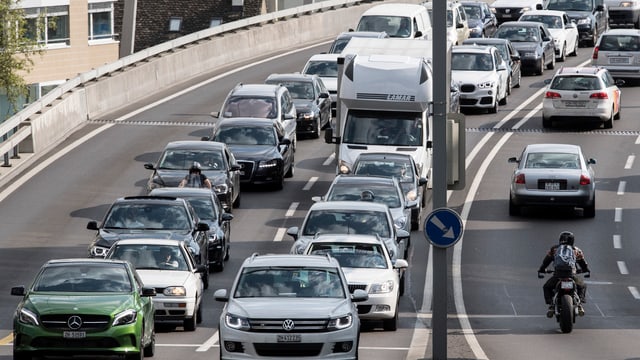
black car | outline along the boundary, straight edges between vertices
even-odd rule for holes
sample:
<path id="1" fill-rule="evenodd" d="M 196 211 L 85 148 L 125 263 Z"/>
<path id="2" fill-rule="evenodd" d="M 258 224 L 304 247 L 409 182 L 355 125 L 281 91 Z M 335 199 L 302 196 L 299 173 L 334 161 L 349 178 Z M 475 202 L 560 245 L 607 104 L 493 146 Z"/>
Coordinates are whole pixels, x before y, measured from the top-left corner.
<path id="1" fill-rule="evenodd" d="M 289 74 L 270 74 L 264 82 L 268 84 L 282 84 L 288 89 L 295 105 L 297 114 L 296 125 L 296 131 L 298 135 L 310 135 L 317 139 L 320 135 L 320 131 L 328 126 L 331 120 L 331 103 L 329 92 L 326 88 L 321 78 L 316 75 L 311 75 L 296 73 Z"/>
<path id="2" fill-rule="evenodd" d="M 497 29 L 498 23 L 495 15 L 491 10 L 487 2 L 475 0 L 476 1 L 465 1 L 461 2 L 467 16 L 467 20 L 471 38 L 484 38 L 493 36 L 493 35 Z"/>
<path id="3" fill-rule="evenodd" d="M 471 44 L 485 46 L 487 45 L 496 47 L 505 61 L 509 66 L 510 71 L 511 87 L 516 88 L 520 87 L 521 79 L 521 60 L 520 55 L 513 45 L 510 40 L 499 38 L 476 38 L 472 39 L 468 39 L 463 42 L 464 45 Z"/>
<path id="4" fill-rule="evenodd" d="M 279 190 L 283 188 L 285 178 L 294 176 L 294 151 L 290 139 L 285 136 L 285 132 L 280 123 L 270 119 L 250 118 L 225 118 L 219 120 L 214 129 L 211 140 L 227 144 L 241 167 L 241 183 L 260 185 L 265 184 L 272 185 Z"/>
<path id="5" fill-rule="evenodd" d="M 181 240 L 189 247 L 198 263 L 204 265 L 208 268 L 208 237 L 209 225 L 199 219 L 193 207 L 184 199 L 173 197 L 149 196 L 130 196 L 117 199 L 110 207 L 100 225 L 94 220 L 88 222 L 87 229 L 98 231 L 88 249 L 89 257 L 104 257 L 109 249 L 117 240 L 132 238 L 155 238 Z"/>
<path id="6" fill-rule="evenodd" d="M 571 20 L 575 20 L 578 28 L 580 43 L 584 46 L 594 46 L 600 34 L 604 33 L 609 27 L 609 22 L 610 14 L 602 0 L 547 0 L 544 9 L 549 10 L 554 10 L 565 11 Z"/>
<path id="7" fill-rule="evenodd" d="M 542 75 L 545 67 L 548 69 L 554 69 L 555 65 L 555 47 L 553 39 L 546 25 L 538 22 L 518 21 L 508 21 L 500 25 L 494 36 L 495 38 L 509 39 L 520 55 L 522 73 L 523 72 L 534 74 Z"/>
<path id="8" fill-rule="evenodd" d="M 232 153 L 224 143 L 196 141 L 175 141 L 167 144 L 156 164 L 148 163 L 144 164 L 145 169 L 154 170 L 147 183 L 147 190 L 151 191 L 156 188 L 167 187 L 177 187 L 181 181 L 188 173 L 189 169 L 196 161 L 199 165 L 202 173 L 208 177 L 212 184 L 212 188 L 222 203 L 225 210 L 231 212 L 232 208 L 240 206 L 240 166 L 236 161 Z"/>
<path id="9" fill-rule="evenodd" d="M 219 272 L 224 270 L 225 261 L 229 260 L 229 256 L 231 229 L 231 221 L 234 216 L 224 210 L 218 198 L 211 193 L 208 189 L 188 188 L 160 188 L 152 190 L 149 195 L 156 196 L 166 196 L 183 198 L 187 200 L 193 208 L 201 221 L 209 225 L 208 257 L 209 265 L 215 271 Z"/>

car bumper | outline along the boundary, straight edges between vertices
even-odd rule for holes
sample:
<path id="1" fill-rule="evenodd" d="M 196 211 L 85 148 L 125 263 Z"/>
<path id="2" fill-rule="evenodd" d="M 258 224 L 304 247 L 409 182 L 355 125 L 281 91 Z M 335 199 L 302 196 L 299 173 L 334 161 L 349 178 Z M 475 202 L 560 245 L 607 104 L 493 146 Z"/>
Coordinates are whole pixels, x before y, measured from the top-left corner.
<path id="1" fill-rule="evenodd" d="M 231 209 L 233 201 L 232 196 L 232 194 L 230 191 L 223 193 L 216 193 L 216 195 L 220 201 L 221 204 L 223 208 L 227 211 Z"/>
<path id="2" fill-rule="evenodd" d="M 608 70 L 612 77 L 617 78 L 640 78 L 640 66 L 614 66 L 598 64 L 597 66 L 603 67 Z"/>
<path id="3" fill-rule="evenodd" d="M 155 309 L 154 321 L 157 323 L 181 323 L 187 318 L 192 318 L 195 312 L 195 298 L 175 298 L 165 297 L 160 294 L 152 298 Z"/>
<path id="4" fill-rule="evenodd" d="M 209 263 L 212 264 L 220 264 L 224 261 L 224 257 L 225 255 L 223 246 L 221 242 L 211 243 L 210 241 L 208 249 L 208 255 Z"/>
<path id="5" fill-rule="evenodd" d="M 612 104 L 610 103 L 605 103 L 601 104 L 596 107 L 572 108 L 567 108 L 559 107 L 563 105 L 554 106 L 554 102 L 561 100 L 554 100 L 550 101 L 546 100 L 543 103 L 543 118 L 550 119 L 556 121 L 566 120 L 569 121 L 592 122 L 605 121 L 611 118 Z"/>
<path id="6" fill-rule="evenodd" d="M 580 207 L 589 205 L 593 203 L 593 194 L 590 190 L 586 190 L 561 192 L 539 191 L 523 190 L 517 190 L 511 194 L 511 200 L 514 205 L 521 206 L 573 206 Z"/>
<path id="7" fill-rule="evenodd" d="M 533 71 L 537 70 L 541 60 L 541 58 L 527 57 L 529 58 L 521 58 L 521 68 L 525 71 Z"/>
<path id="8" fill-rule="evenodd" d="M 296 133 L 300 135 L 315 134 L 317 133 L 317 130 L 319 126 L 318 122 L 320 121 L 319 118 L 315 118 L 311 120 L 303 119 L 305 120 L 297 120 L 296 125 Z"/>
<path id="9" fill-rule="evenodd" d="M 489 90 L 482 90 L 476 91 L 472 93 L 460 93 L 460 108 L 492 108 L 495 102 L 496 92 L 493 88 Z"/>
<path id="10" fill-rule="evenodd" d="M 369 294 L 368 300 L 364 302 L 358 303 L 358 315 L 361 320 L 369 320 L 390 319 L 395 316 L 398 302 L 398 295 L 397 291 L 385 294 Z"/>
<path id="11" fill-rule="evenodd" d="M 224 359 L 280 359 L 296 354 L 298 358 L 355 359 L 357 353 L 359 325 L 355 321 L 353 326 L 347 329 L 322 333 L 297 333 L 302 336 L 300 342 L 278 342 L 277 335 L 295 335 L 295 332 L 270 333 L 248 332 L 231 329 L 221 324 L 219 334 L 220 356 Z M 350 351 L 344 351 L 343 344 L 351 344 Z M 238 351 L 229 351 L 233 348 Z"/>
<path id="12" fill-rule="evenodd" d="M 620 28 L 622 27 L 627 28 L 633 28 L 638 21 L 640 14 L 640 8 L 630 9 L 614 9 L 608 8 L 609 22 L 609 26 L 613 28 L 617 27 Z"/>
<path id="13" fill-rule="evenodd" d="M 593 36 L 593 26 L 590 24 L 579 24 L 578 26 L 579 40 L 582 41 L 587 41 L 596 40 Z"/>
<path id="14" fill-rule="evenodd" d="M 268 168 L 260 168 L 257 161 L 238 160 L 238 163 L 242 164 L 243 168 L 243 172 L 240 179 L 241 183 L 252 184 L 271 184 L 280 182 L 283 175 L 282 164 Z"/>

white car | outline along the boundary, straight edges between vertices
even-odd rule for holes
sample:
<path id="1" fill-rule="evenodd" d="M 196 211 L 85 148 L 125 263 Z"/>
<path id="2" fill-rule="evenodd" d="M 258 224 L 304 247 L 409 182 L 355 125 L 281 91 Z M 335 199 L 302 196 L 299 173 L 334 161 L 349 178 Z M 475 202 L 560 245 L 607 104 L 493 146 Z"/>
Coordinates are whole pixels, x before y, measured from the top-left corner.
<path id="1" fill-rule="evenodd" d="M 577 26 L 574 20 L 570 19 L 566 12 L 557 10 L 532 10 L 524 13 L 519 19 L 519 21 L 525 21 L 540 22 L 546 24 L 553 38 L 555 46 L 555 53 L 557 61 L 565 61 L 567 55 L 573 56 L 577 56 L 579 44 L 579 35 Z"/>
<path id="2" fill-rule="evenodd" d="M 447 9 L 446 13 L 447 21 L 447 38 L 451 43 L 453 45 L 461 45 L 464 41 L 470 37 L 470 30 L 466 14 L 462 4 L 457 1 L 447 1 Z M 433 4 L 431 0 L 423 3 L 423 4 L 427 9 L 433 24 Z"/>
<path id="3" fill-rule="evenodd" d="M 403 286 L 401 280 L 401 274 L 408 266 L 407 260 L 401 259 L 392 261 L 386 248 L 376 236 L 370 235 L 333 235 L 325 234 L 317 237 L 310 242 L 305 251 L 306 255 L 329 255 L 337 259 L 345 275 L 350 291 L 361 289 L 368 293 L 368 300 L 358 304 L 358 314 L 361 320 L 382 320 L 384 330 L 393 331 L 397 329 L 399 297 L 403 294 Z"/>
<path id="4" fill-rule="evenodd" d="M 207 271 L 205 265 L 198 265 L 187 248 L 182 241 L 175 240 L 139 238 L 122 240 L 117 241 L 110 249 L 106 256 L 107 259 L 117 259 L 129 261 L 135 268 L 145 286 L 155 288 L 157 293 L 153 300 L 155 308 L 155 324 L 183 325 L 185 331 L 194 331 L 202 319 L 202 299 L 204 288 L 202 274 Z"/>
<path id="5" fill-rule="evenodd" d="M 314 74 L 319 76 L 322 80 L 330 95 L 331 101 L 332 116 L 335 116 L 337 96 L 337 82 L 338 72 L 337 59 L 342 55 L 338 53 L 328 54 L 327 52 L 322 54 L 317 54 L 310 57 L 310 58 L 304 66 L 302 72 L 304 74 Z"/>
<path id="6" fill-rule="evenodd" d="M 460 90 L 460 105 L 461 109 L 469 108 L 488 109 L 490 113 L 497 113 L 498 105 L 506 105 L 508 96 L 511 90 L 508 66 L 500 54 L 497 48 L 492 46 L 461 45 L 452 47 L 451 60 L 451 75 L 453 83 L 457 85 Z"/>

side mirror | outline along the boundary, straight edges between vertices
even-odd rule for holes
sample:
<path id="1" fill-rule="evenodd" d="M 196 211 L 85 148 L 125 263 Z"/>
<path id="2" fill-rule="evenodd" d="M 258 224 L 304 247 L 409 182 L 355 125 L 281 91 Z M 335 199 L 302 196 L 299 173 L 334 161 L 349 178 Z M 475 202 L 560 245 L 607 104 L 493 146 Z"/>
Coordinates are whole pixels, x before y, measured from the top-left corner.
<path id="1" fill-rule="evenodd" d="M 595 165 L 596 163 L 596 159 L 591 158 L 588 160 L 588 164 L 592 164 Z"/>
<path id="2" fill-rule="evenodd" d="M 296 118 L 291 114 L 288 113 L 283 115 L 283 120 L 293 120 Z"/>
<path id="3" fill-rule="evenodd" d="M 423 33 L 420 31 L 416 31 L 415 36 L 413 37 L 418 38 L 419 38 L 423 36 Z"/>
<path id="4" fill-rule="evenodd" d="M 519 162 L 516 157 L 512 157 L 508 158 L 508 163 L 519 163 Z"/>
<path id="5" fill-rule="evenodd" d="M 543 8 L 542 4 L 536 4 L 536 10 L 542 10 Z"/>
<path id="6" fill-rule="evenodd" d="M 144 166 L 145 169 L 150 170 L 155 170 L 155 168 L 153 164 L 151 163 L 145 163 Z"/>
<path id="7" fill-rule="evenodd" d="M 214 112 L 211 112 L 210 115 L 215 118 L 219 118 L 220 112 L 216 112 L 218 111 Z"/>
<path id="8" fill-rule="evenodd" d="M 291 141 L 290 139 L 285 137 L 286 138 L 284 138 L 280 141 L 279 145 L 291 145 Z"/>
<path id="9" fill-rule="evenodd" d="M 219 289 L 214 292 L 214 299 L 217 301 L 223 302 L 227 302 L 229 297 L 226 289 Z"/>
<path id="10" fill-rule="evenodd" d="M 196 229 L 198 231 L 209 231 L 210 229 L 209 225 L 208 224 L 203 222 L 199 222 L 198 224 L 197 222 Z"/>
<path id="11" fill-rule="evenodd" d="M 230 166 L 230 170 L 233 171 L 237 171 L 242 169 L 242 166 L 238 164 L 233 164 Z"/>
<path id="12" fill-rule="evenodd" d="M 220 217 L 220 218 L 223 222 L 228 221 L 234 220 L 233 219 L 234 217 L 235 216 L 227 212 L 223 212 Z"/>
<path id="13" fill-rule="evenodd" d="M 287 229 L 286 233 L 294 239 L 294 241 L 297 240 L 298 236 L 299 228 L 297 227 L 291 227 Z"/>
<path id="14" fill-rule="evenodd" d="M 21 286 L 12 287 L 11 290 L 11 295 L 18 296 L 23 296 L 27 293 L 26 292 L 25 286 Z"/>
<path id="15" fill-rule="evenodd" d="M 91 230 L 95 230 L 97 231 L 99 229 L 97 223 L 97 221 L 92 221 L 94 220 L 90 221 L 89 221 L 86 227 L 87 229 Z"/>
<path id="16" fill-rule="evenodd" d="M 142 294 L 140 294 L 144 297 L 152 297 L 157 295 L 155 288 L 147 287 L 143 287 L 142 290 Z"/>
<path id="17" fill-rule="evenodd" d="M 319 98 L 329 98 L 329 94 L 327 93 L 320 93 L 319 96 Z"/>
<path id="18" fill-rule="evenodd" d="M 207 270 L 206 266 L 201 264 L 197 264 L 195 268 L 195 272 L 198 273 L 206 273 L 207 271 Z"/>

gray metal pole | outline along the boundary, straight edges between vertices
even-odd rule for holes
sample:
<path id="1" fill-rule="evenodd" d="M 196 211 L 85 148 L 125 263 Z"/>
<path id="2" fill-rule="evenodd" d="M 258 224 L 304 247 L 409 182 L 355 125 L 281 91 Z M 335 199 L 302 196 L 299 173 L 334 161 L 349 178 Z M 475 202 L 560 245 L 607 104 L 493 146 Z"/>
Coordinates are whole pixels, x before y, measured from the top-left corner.
<path id="1" fill-rule="evenodd" d="M 433 154 L 432 189 L 433 209 L 447 206 L 446 194 L 447 190 L 447 173 L 446 128 L 447 98 L 450 93 L 450 86 L 447 82 L 448 77 L 446 19 L 446 1 L 440 0 L 433 0 L 433 66 L 434 70 L 433 93 Z M 447 360 L 447 294 L 448 286 L 447 282 L 448 274 L 446 261 L 447 257 L 447 248 L 433 247 L 433 290 L 432 334 L 433 360 Z"/>
<path id="2" fill-rule="evenodd" d="M 133 54 L 135 47 L 135 34 L 136 22 L 137 4 L 137 0 L 125 0 L 124 7 L 122 27 L 122 31 L 120 37 L 120 46 L 119 57 L 121 58 Z"/>

